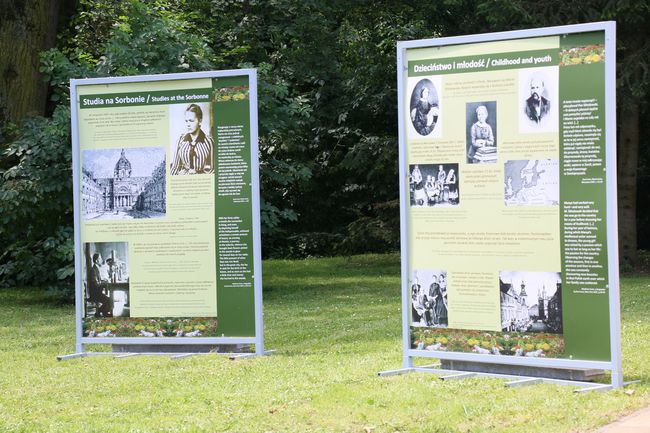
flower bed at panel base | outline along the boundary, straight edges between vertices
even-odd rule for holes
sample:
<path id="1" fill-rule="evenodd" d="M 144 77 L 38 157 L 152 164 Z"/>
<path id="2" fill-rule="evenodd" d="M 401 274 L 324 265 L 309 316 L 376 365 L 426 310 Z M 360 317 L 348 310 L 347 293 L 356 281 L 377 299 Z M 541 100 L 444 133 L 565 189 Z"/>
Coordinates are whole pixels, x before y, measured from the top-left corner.
<path id="1" fill-rule="evenodd" d="M 516 356 L 541 357 L 561 357 L 564 351 L 564 340 L 562 334 L 509 332 L 492 332 L 469 330 L 463 330 L 443 328 L 423 328 L 411 327 L 411 348 L 419 350 L 439 350 L 443 351 Z"/>
<path id="2" fill-rule="evenodd" d="M 84 318 L 83 323 L 83 336 L 88 337 L 217 337 L 217 318 L 195 318 Z"/>

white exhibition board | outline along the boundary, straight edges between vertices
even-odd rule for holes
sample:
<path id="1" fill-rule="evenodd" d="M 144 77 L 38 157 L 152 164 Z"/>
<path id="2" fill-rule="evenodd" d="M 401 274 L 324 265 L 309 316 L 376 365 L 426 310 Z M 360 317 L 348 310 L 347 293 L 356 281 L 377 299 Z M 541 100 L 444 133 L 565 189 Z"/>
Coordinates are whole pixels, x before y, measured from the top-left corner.
<path id="1" fill-rule="evenodd" d="M 615 23 L 609 22 L 402 42 L 397 47 L 400 178 L 403 336 L 404 368 L 412 367 L 414 357 L 551 368 L 586 368 L 611 370 L 613 386 L 622 386 L 616 198 L 615 48 Z"/>
<path id="2" fill-rule="evenodd" d="M 254 69 L 175 74 L 71 80 L 71 95 L 75 225 L 76 339 L 77 353 L 83 353 L 85 344 L 171 345 L 255 344 L 255 353 L 264 354 L 263 329 L 257 113 L 257 77 Z"/>

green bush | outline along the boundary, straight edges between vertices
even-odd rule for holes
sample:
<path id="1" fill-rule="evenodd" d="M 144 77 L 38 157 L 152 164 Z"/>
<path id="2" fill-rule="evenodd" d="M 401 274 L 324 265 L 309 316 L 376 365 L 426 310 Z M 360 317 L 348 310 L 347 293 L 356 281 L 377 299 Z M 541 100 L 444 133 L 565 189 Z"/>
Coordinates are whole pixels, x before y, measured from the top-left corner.
<path id="1" fill-rule="evenodd" d="M 72 230 L 72 189 L 70 131 L 70 113 L 67 107 L 59 105 L 51 118 L 38 117 L 27 119 L 22 123 L 20 130 L 12 133 L 16 138 L 7 144 L 2 145 L 0 157 L 0 239 L 4 247 L 0 255 L 0 280 L 3 285 L 49 285 L 55 282 L 68 284 L 73 273 L 72 262 L 73 253 Z"/>

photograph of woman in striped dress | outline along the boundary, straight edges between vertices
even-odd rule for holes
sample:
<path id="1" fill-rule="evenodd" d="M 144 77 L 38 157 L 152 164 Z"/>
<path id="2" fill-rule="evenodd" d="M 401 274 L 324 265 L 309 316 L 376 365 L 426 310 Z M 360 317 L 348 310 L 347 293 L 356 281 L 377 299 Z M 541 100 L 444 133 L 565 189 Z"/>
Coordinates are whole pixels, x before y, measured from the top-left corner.
<path id="1" fill-rule="evenodd" d="M 214 140 L 201 129 L 201 123 L 203 119 L 203 111 L 199 105 L 195 104 L 190 104 L 186 109 L 184 115 L 185 126 L 186 132 L 181 135 L 176 146 L 176 152 L 171 167 L 171 175 L 206 174 L 213 172 L 213 158 Z"/>

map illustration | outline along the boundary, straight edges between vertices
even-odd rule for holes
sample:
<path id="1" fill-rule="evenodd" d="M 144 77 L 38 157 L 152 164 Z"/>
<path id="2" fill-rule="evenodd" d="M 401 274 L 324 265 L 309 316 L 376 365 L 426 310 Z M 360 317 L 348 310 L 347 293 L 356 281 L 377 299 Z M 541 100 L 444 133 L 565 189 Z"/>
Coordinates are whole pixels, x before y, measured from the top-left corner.
<path id="1" fill-rule="evenodd" d="M 506 161 L 504 165 L 504 198 L 506 206 L 551 205 L 559 205 L 559 161 L 556 159 L 542 159 L 538 160 L 514 160 Z"/>

